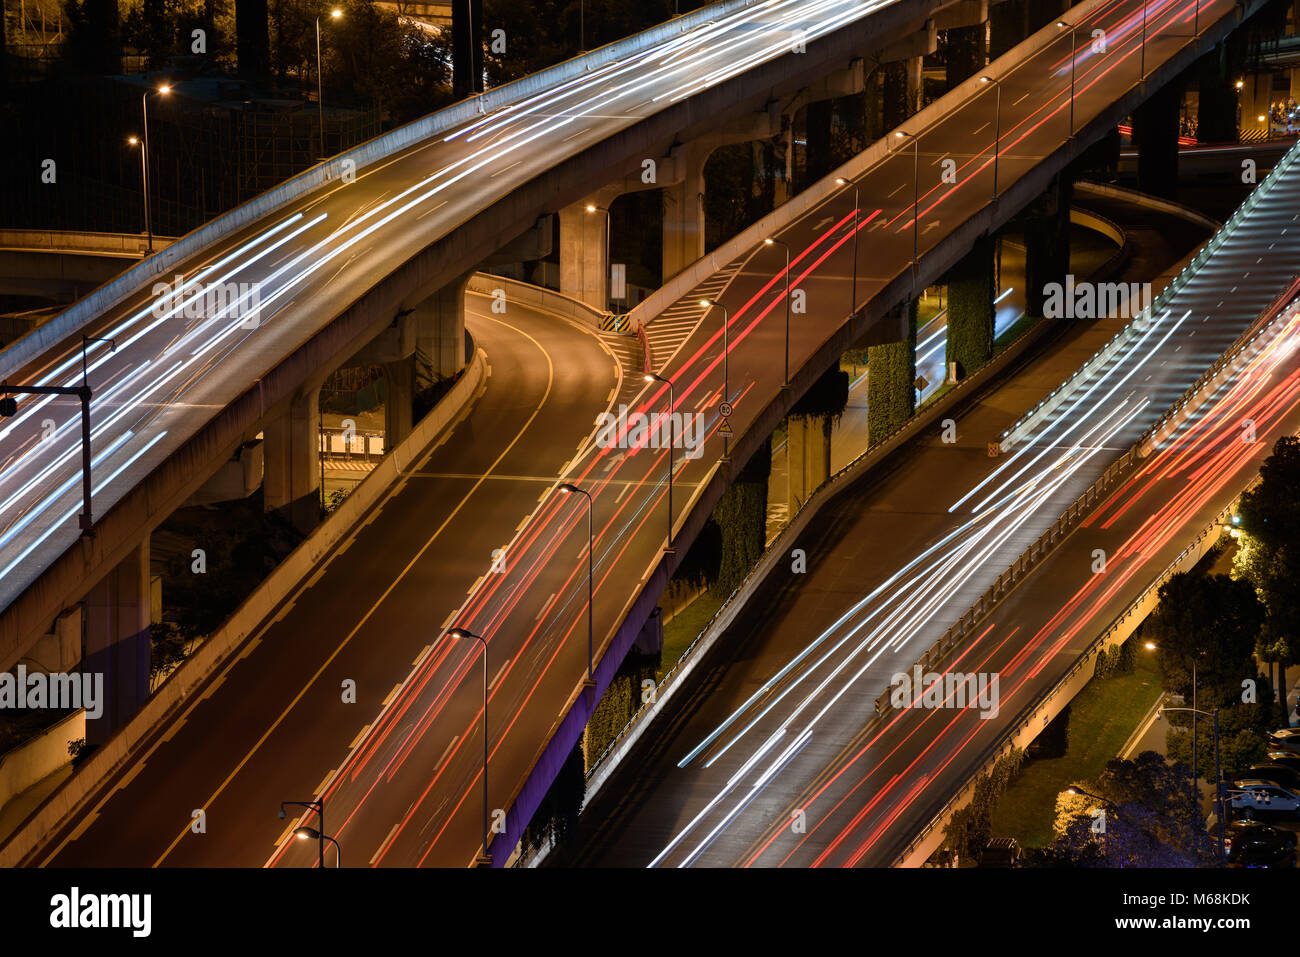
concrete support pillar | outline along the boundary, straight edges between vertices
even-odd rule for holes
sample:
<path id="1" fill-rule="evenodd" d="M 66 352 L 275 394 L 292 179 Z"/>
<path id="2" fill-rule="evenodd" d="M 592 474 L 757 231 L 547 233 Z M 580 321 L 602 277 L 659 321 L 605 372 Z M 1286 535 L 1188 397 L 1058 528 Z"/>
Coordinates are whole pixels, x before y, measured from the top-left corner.
<path id="1" fill-rule="evenodd" d="M 883 79 L 883 102 L 884 124 L 886 130 L 891 130 L 919 111 L 921 99 L 923 57 L 917 56 L 885 64 Z"/>
<path id="2" fill-rule="evenodd" d="M 873 143 L 885 136 L 888 130 L 884 123 L 883 97 L 884 93 L 884 68 L 877 68 L 866 78 L 863 102 L 865 139 L 868 144 Z"/>
<path id="3" fill-rule="evenodd" d="M 995 299 L 994 242 L 986 236 L 976 240 L 968 254 L 949 270 L 947 283 L 949 296 L 946 355 L 949 363 L 956 362 L 958 378 L 964 378 L 976 371 L 993 357 Z"/>
<path id="4" fill-rule="evenodd" d="M 804 169 L 804 178 L 801 188 L 805 188 L 827 175 L 835 166 L 831 152 L 831 131 L 833 103 L 830 99 L 809 103 L 805 115 L 805 139 L 806 145 Z"/>
<path id="5" fill-rule="evenodd" d="M 994 59 L 1000 57 L 1029 36 L 1029 9 L 1028 0 L 1005 0 L 992 6 L 989 11 L 990 36 L 989 41 L 989 58 Z"/>
<path id="6" fill-rule="evenodd" d="M 786 119 L 781 133 L 771 140 L 773 161 L 772 170 L 774 208 L 788 201 L 794 194 L 794 125 Z"/>
<path id="7" fill-rule="evenodd" d="M 1065 177 L 1057 176 L 1044 194 L 1024 212 L 1024 229 L 1026 252 L 1026 294 L 1028 315 L 1042 318 L 1046 286 L 1052 283 L 1064 284 L 1069 267 L 1069 211 L 1072 194 L 1072 181 Z"/>
<path id="8" fill-rule="evenodd" d="M 663 194 L 662 272 L 665 282 L 701 258 L 705 251 L 705 221 L 703 200 L 705 187 L 704 168 L 710 150 L 696 140 L 681 147 L 678 156 L 682 177 L 680 181 L 665 188 Z"/>
<path id="9" fill-rule="evenodd" d="M 85 721 L 87 744 L 103 744 L 129 720 L 149 698 L 151 651 L 151 610 L 149 548 L 147 542 L 135 549 L 91 590 L 85 600 L 85 673 L 102 676 L 103 704 L 101 717 Z"/>
<path id="10" fill-rule="evenodd" d="M 1203 143 L 1235 142 L 1238 138 L 1238 93 L 1227 42 L 1223 42 L 1198 60 L 1195 67 L 1198 89 L 1197 118 L 1197 141 Z"/>
<path id="11" fill-rule="evenodd" d="M 981 23 L 974 25 L 957 27 L 947 30 L 947 55 L 945 73 L 947 89 L 951 90 L 984 68 L 986 61 L 986 24 Z"/>
<path id="12" fill-rule="evenodd" d="M 1142 192 L 1170 199 L 1176 196 L 1178 173 L 1178 141 L 1182 84 L 1177 82 L 1171 82 L 1156 92 L 1133 112 L 1134 137 L 1138 147 L 1138 189 Z"/>
<path id="13" fill-rule="evenodd" d="M 264 508 L 268 511 L 278 511 L 301 531 L 308 532 L 319 523 L 321 511 L 320 494 L 320 451 L 319 408 L 320 382 L 305 385 L 293 398 L 287 410 L 276 416 L 264 426 Z"/>
<path id="14" fill-rule="evenodd" d="M 1240 93 L 1240 133 L 1260 134 L 1269 130 L 1268 119 L 1272 97 L 1271 85 L 1272 81 L 1271 73 L 1265 72 L 1245 76 Z"/>
<path id="15" fill-rule="evenodd" d="M 412 430 L 415 392 L 415 355 L 384 363 L 386 384 L 385 411 L 385 448 L 390 449 L 407 437 Z"/>
<path id="16" fill-rule="evenodd" d="M 466 365 L 465 344 L 465 303 L 466 291 L 473 272 L 466 272 L 414 307 L 411 316 L 415 332 L 415 354 L 414 387 L 417 392 L 426 390 L 436 381 L 456 375 Z"/>
<path id="17" fill-rule="evenodd" d="M 830 476 L 831 450 L 830 436 L 825 416 L 790 416 L 787 420 L 787 468 L 788 490 L 787 497 L 789 514 L 793 515 Z"/>
<path id="18" fill-rule="evenodd" d="M 609 276 L 609 211 L 611 203 L 621 190 L 617 184 L 606 187 L 559 211 L 561 292 L 603 312 L 608 306 Z"/>
<path id="19" fill-rule="evenodd" d="M 881 330 L 868 338 L 867 360 L 868 420 L 869 445 L 875 445 L 907 422 L 915 409 L 916 391 L 916 327 L 917 303 L 913 301 L 893 309 L 886 317 Z"/>

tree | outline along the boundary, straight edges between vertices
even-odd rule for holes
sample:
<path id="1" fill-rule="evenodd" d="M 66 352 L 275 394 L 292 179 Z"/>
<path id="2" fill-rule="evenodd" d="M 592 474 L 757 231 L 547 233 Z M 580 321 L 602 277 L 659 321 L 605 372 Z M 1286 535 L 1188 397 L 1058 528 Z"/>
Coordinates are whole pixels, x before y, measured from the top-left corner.
<path id="1" fill-rule="evenodd" d="M 1260 470 L 1260 483 L 1243 494 L 1238 512 L 1241 532 L 1240 548 L 1234 563 L 1234 575 L 1254 585 L 1267 611 L 1264 627 L 1255 650 L 1262 660 L 1272 663 L 1275 671 L 1274 686 L 1279 689 L 1281 702 L 1285 701 L 1285 666 L 1300 663 L 1300 438 L 1285 436 L 1280 438 Z"/>
<path id="2" fill-rule="evenodd" d="M 1243 680 L 1255 678 L 1254 650 L 1264 619 L 1264 609 L 1250 584 L 1224 575 L 1200 576 L 1178 572 L 1160 588 L 1158 608 L 1144 624 L 1144 636 L 1157 644 L 1163 687 L 1192 701 L 1192 674 L 1189 659 L 1197 661 L 1198 705 L 1201 709 L 1239 703 Z"/>
<path id="3" fill-rule="evenodd" d="M 1214 861 L 1214 849 L 1199 802 L 1186 785 L 1188 767 L 1180 764 L 1169 765 L 1160 754 L 1147 750 L 1132 760 L 1112 759 L 1099 777 L 1082 788 L 1104 800 L 1062 792 L 1057 801 L 1056 838 L 1046 851 L 1031 861 L 1042 866 L 1069 867 L 1183 867 L 1206 866 Z"/>

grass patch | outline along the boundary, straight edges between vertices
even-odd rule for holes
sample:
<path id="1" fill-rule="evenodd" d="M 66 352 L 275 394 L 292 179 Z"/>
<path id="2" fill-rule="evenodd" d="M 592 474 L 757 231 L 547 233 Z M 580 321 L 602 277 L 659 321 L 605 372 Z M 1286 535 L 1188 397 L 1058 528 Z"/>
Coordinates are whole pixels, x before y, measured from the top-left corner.
<path id="1" fill-rule="evenodd" d="M 722 606 L 723 599 L 715 597 L 711 589 L 705 591 L 663 626 L 664 641 L 661 664 L 657 677 L 661 679 L 680 659 L 686 650 Z"/>
<path id="2" fill-rule="evenodd" d="M 995 354 L 1013 342 L 1039 320 L 1025 313 L 1013 324 L 996 337 L 994 345 Z"/>
<path id="3" fill-rule="evenodd" d="M 1068 786 L 1094 777 L 1101 772 L 1107 762 L 1116 756 L 1162 693 L 1154 656 L 1138 653 L 1133 672 L 1092 681 L 1073 699 L 1069 724 L 1069 746 L 1064 757 L 1027 760 L 1016 778 L 1007 789 L 992 818 L 992 834 L 1013 837 L 1024 847 L 1043 847 L 1051 842 L 1056 796 Z"/>

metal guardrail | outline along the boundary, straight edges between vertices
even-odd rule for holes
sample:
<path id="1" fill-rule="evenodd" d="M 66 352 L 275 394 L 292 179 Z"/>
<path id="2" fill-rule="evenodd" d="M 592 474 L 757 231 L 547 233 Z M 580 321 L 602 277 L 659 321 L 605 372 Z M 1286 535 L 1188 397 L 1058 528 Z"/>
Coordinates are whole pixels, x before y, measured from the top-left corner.
<path id="1" fill-rule="evenodd" d="M 1009 437 L 1020 431 L 1075 383 L 1109 361 L 1117 349 L 1131 338 L 1142 325 L 1166 306 L 1169 302 L 1193 277 L 1210 257 L 1236 230 L 1244 218 L 1260 203 L 1283 172 L 1296 162 L 1300 154 L 1300 142 L 1290 148 L 1258 186 L 1225 223 L 1143 311 L 1100 348 L 1073 373 L 1001 434 L 1004 452 L 1007 448 Z"/>
<path id="2" fill-rule="evenodd" d="M 1141 449 L 1206 388 L 1260 336 L 1273 327 L 1274 320 L 1286 314 L 1274 304 L 1261 314 L 1264 324 L 1253 324 L 1156 422 L 1143 433 L 1123 455 L 1068 508 L 1066 514 L 1027 549 L 999 579 L 953 627 L 921 657 L 919 663 L 926 671 L 956 646 L 958 639 L 969 631 L 1007 595 L 1016 582 L 1041 563 L 1066 534 L 1090 513 L 1108 487 L 1141 456 Z M 1138 608 L 1175 573 L 1180 564 L 1236 506 L 1236 499 L 1216 515 L 1206 528 L 1161 571 L 1155 580 L 1121 611 L 1088 647 L 1060 680 L 1020 710 L 1016 719 L 985 750 L 981 770 L 970 777 L 972 783 L 1031 722 L 1045 701 L 1049 701 L 1084 667 Z M 907 858 L 948 814 L 973 784 L 968 783 L 949 799 L 895 859 L 895 865 Z M 881 700 L 888 702 L 888 690 L 877 701 L 877 711 L 881 711 Z M 867 724 L 867 730 L 884 720 L 879 716 Z M 1293 295 L 1300 283 L 1300 277 L 1288 290 Z M 1294 305 L 1290 314 L 1300 311 L 1300 305 Z"/>

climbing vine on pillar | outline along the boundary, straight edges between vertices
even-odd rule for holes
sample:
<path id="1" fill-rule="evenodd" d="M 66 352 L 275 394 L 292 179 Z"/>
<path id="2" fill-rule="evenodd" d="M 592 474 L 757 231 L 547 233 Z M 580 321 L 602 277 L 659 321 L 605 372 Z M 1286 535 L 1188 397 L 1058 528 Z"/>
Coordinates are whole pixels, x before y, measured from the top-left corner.
<path id="1" fill-rule="evenodd" d="M 964 378 L 983 366 L 992 357 L 994 337 L 994 304 L 995 291 L 993 258 L 994 244 L 990 237 L 986 236 L 976 241 L 970 252 L 950 270 L 948 287 L 949 299 L 947 325 L 947 360 L 957 363 L 958 377 Z"/>

